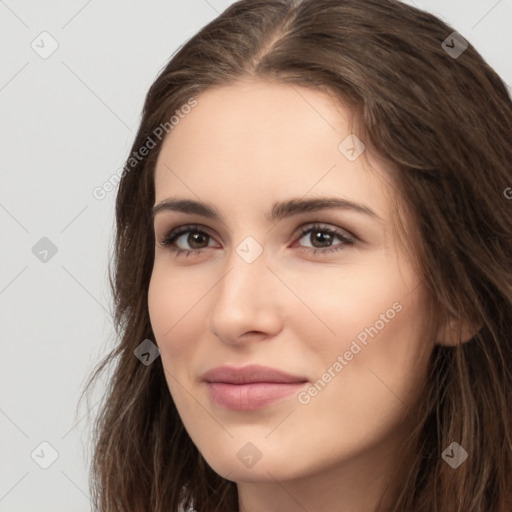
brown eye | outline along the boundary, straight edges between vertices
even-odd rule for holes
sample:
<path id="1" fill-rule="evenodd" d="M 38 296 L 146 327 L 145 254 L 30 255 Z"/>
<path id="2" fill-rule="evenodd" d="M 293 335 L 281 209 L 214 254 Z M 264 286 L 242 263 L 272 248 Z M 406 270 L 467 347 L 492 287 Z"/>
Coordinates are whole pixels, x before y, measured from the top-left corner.
<path id="1" fill-rule="evenodd" d="M 181 226 L 173 230 L 161 241 L 160 245 L 169 247 L 169 249 L 176 253 L 176 255 L 180 254 L 184 252 L 188 255 L 192 253 L 197 253 L 203 249 L 212 246 L 209 242 L 213 242 L 213 238 L 197 225 L 190 225 L 186 226 Z"/>
<path id="2" fill-rule="evenodd" d="M 318 252 L 323 253 L 340 250 L 345 246 L 354 244 L 354 239 L 343 232 L 340 231 L 327 226 L 315 225 L 303 229 L 298 240 L 304 239 L 309 242 L 310 245 L 299 245 L 304 250 L 315 253 Z M 341 243 L 333 245 L 336 240 L 339 240 Z"/>
<path id="3" fill-rule="evenodd" d="M 189 232 L 185 239 L 192 249 L 196 249 L 205 247 L 204 244 L 206 240 L 206 246 L 208 246 L 208 241 L 209 235 L 199 232 Z M 178 242 L 180 239 L 185 237 L 185 234 L 176 239 L 179 248 L 179 244 Z"/>

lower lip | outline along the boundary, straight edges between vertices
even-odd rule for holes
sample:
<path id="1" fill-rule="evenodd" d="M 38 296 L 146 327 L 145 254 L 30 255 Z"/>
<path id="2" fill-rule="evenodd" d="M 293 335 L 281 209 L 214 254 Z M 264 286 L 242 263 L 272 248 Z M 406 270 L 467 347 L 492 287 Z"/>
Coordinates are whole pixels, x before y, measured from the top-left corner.
<path id="1" fill-rule="evenodd" d="M 247 384 L 238 384 L 216 383 L 207 383 L 208 390 L 211 398 L 218 404 L 231 409 L 242 410 L 251 410 L 265 407 L 274 403 L 281 399 L 298 392 L 307 384 L 306 382 L 290 383 L 266 383 L 262 382 Z"/>

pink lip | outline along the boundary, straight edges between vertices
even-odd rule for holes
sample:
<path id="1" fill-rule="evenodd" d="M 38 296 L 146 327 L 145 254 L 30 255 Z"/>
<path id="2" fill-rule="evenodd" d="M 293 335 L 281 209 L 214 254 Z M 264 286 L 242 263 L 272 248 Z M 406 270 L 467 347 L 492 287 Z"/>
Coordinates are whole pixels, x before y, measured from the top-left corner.
<path id="1" fill-rule="evenodd" d="M 258 365 L 250 365 L 240 368 L 225 366 L 215 368 L 205 373 L 201 379 L 207 383 L 210 398 L 220 405 L 231 409 L 244 410 L 258 409 L 271 404 L 283 398 L 299 391 L 309 381 L 304 377 L 291 375 L 282 371 Z"/>

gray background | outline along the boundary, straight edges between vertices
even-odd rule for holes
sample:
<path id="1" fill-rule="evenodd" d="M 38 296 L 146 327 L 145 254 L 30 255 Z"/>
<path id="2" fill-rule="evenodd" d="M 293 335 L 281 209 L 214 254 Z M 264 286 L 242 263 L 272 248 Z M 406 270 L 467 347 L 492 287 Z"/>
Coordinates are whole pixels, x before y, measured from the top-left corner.
<path id="1" fill-rule="evenodd" d="M 90 413 L 85 406 L 76 411 L 77 401 L 85 379 L 97 360 L 111 348 L 114 342 L 111 322 L 107 267 L 111 248 L 115 190 L 99 201 L 91 193 L 122 167 L 134 137 L 146 91 L 175 49 L 233 2 L 225 0 L 155 1 L 78 0 L 37 2 L 0 0 L 0 106 L 1 154 L 0 225 L 2 238 L 0 256 L 0 512 L 52 511 L 90 511 L 87 479 L 89 422 L 97 410 L 96 405 L 102 389 L 92 399 Z M 470 41 L 510 86 L 512 82 L 512 0 L 418 0 L 407 2 L 440 16 Z M 56 43 L 59 47 L 49 56 L 45 55 Z M 52 36 L 39 36 L 44 30 Z"/>

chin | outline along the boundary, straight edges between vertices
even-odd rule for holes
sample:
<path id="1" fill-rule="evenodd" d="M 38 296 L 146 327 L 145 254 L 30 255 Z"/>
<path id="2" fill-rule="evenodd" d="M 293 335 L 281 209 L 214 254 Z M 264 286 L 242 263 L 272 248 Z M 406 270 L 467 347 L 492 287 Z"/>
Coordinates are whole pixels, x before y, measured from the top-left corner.
<path id="1" fill-rule="evenodd" d="M 243 452 L 239 457 L 238 452 L 234 451 L 233 458 L 226 458 L 226 451 L 221 455 L 204 457 L 209 466 L 218 474 L 229 481 L 253 483 L 260 482 L 270 482 L 275 483 L 275 480 L 290 480 L 301 476 L 302 468 L 298 465 L 296 459 L 290 464 L 290 455 L 272 452 L 266 457 L 263 453 L 261 458 L 251 465 L 250 461 L 244 462 Z M 304 474 L 308 469 L 304 468 Z"/>

